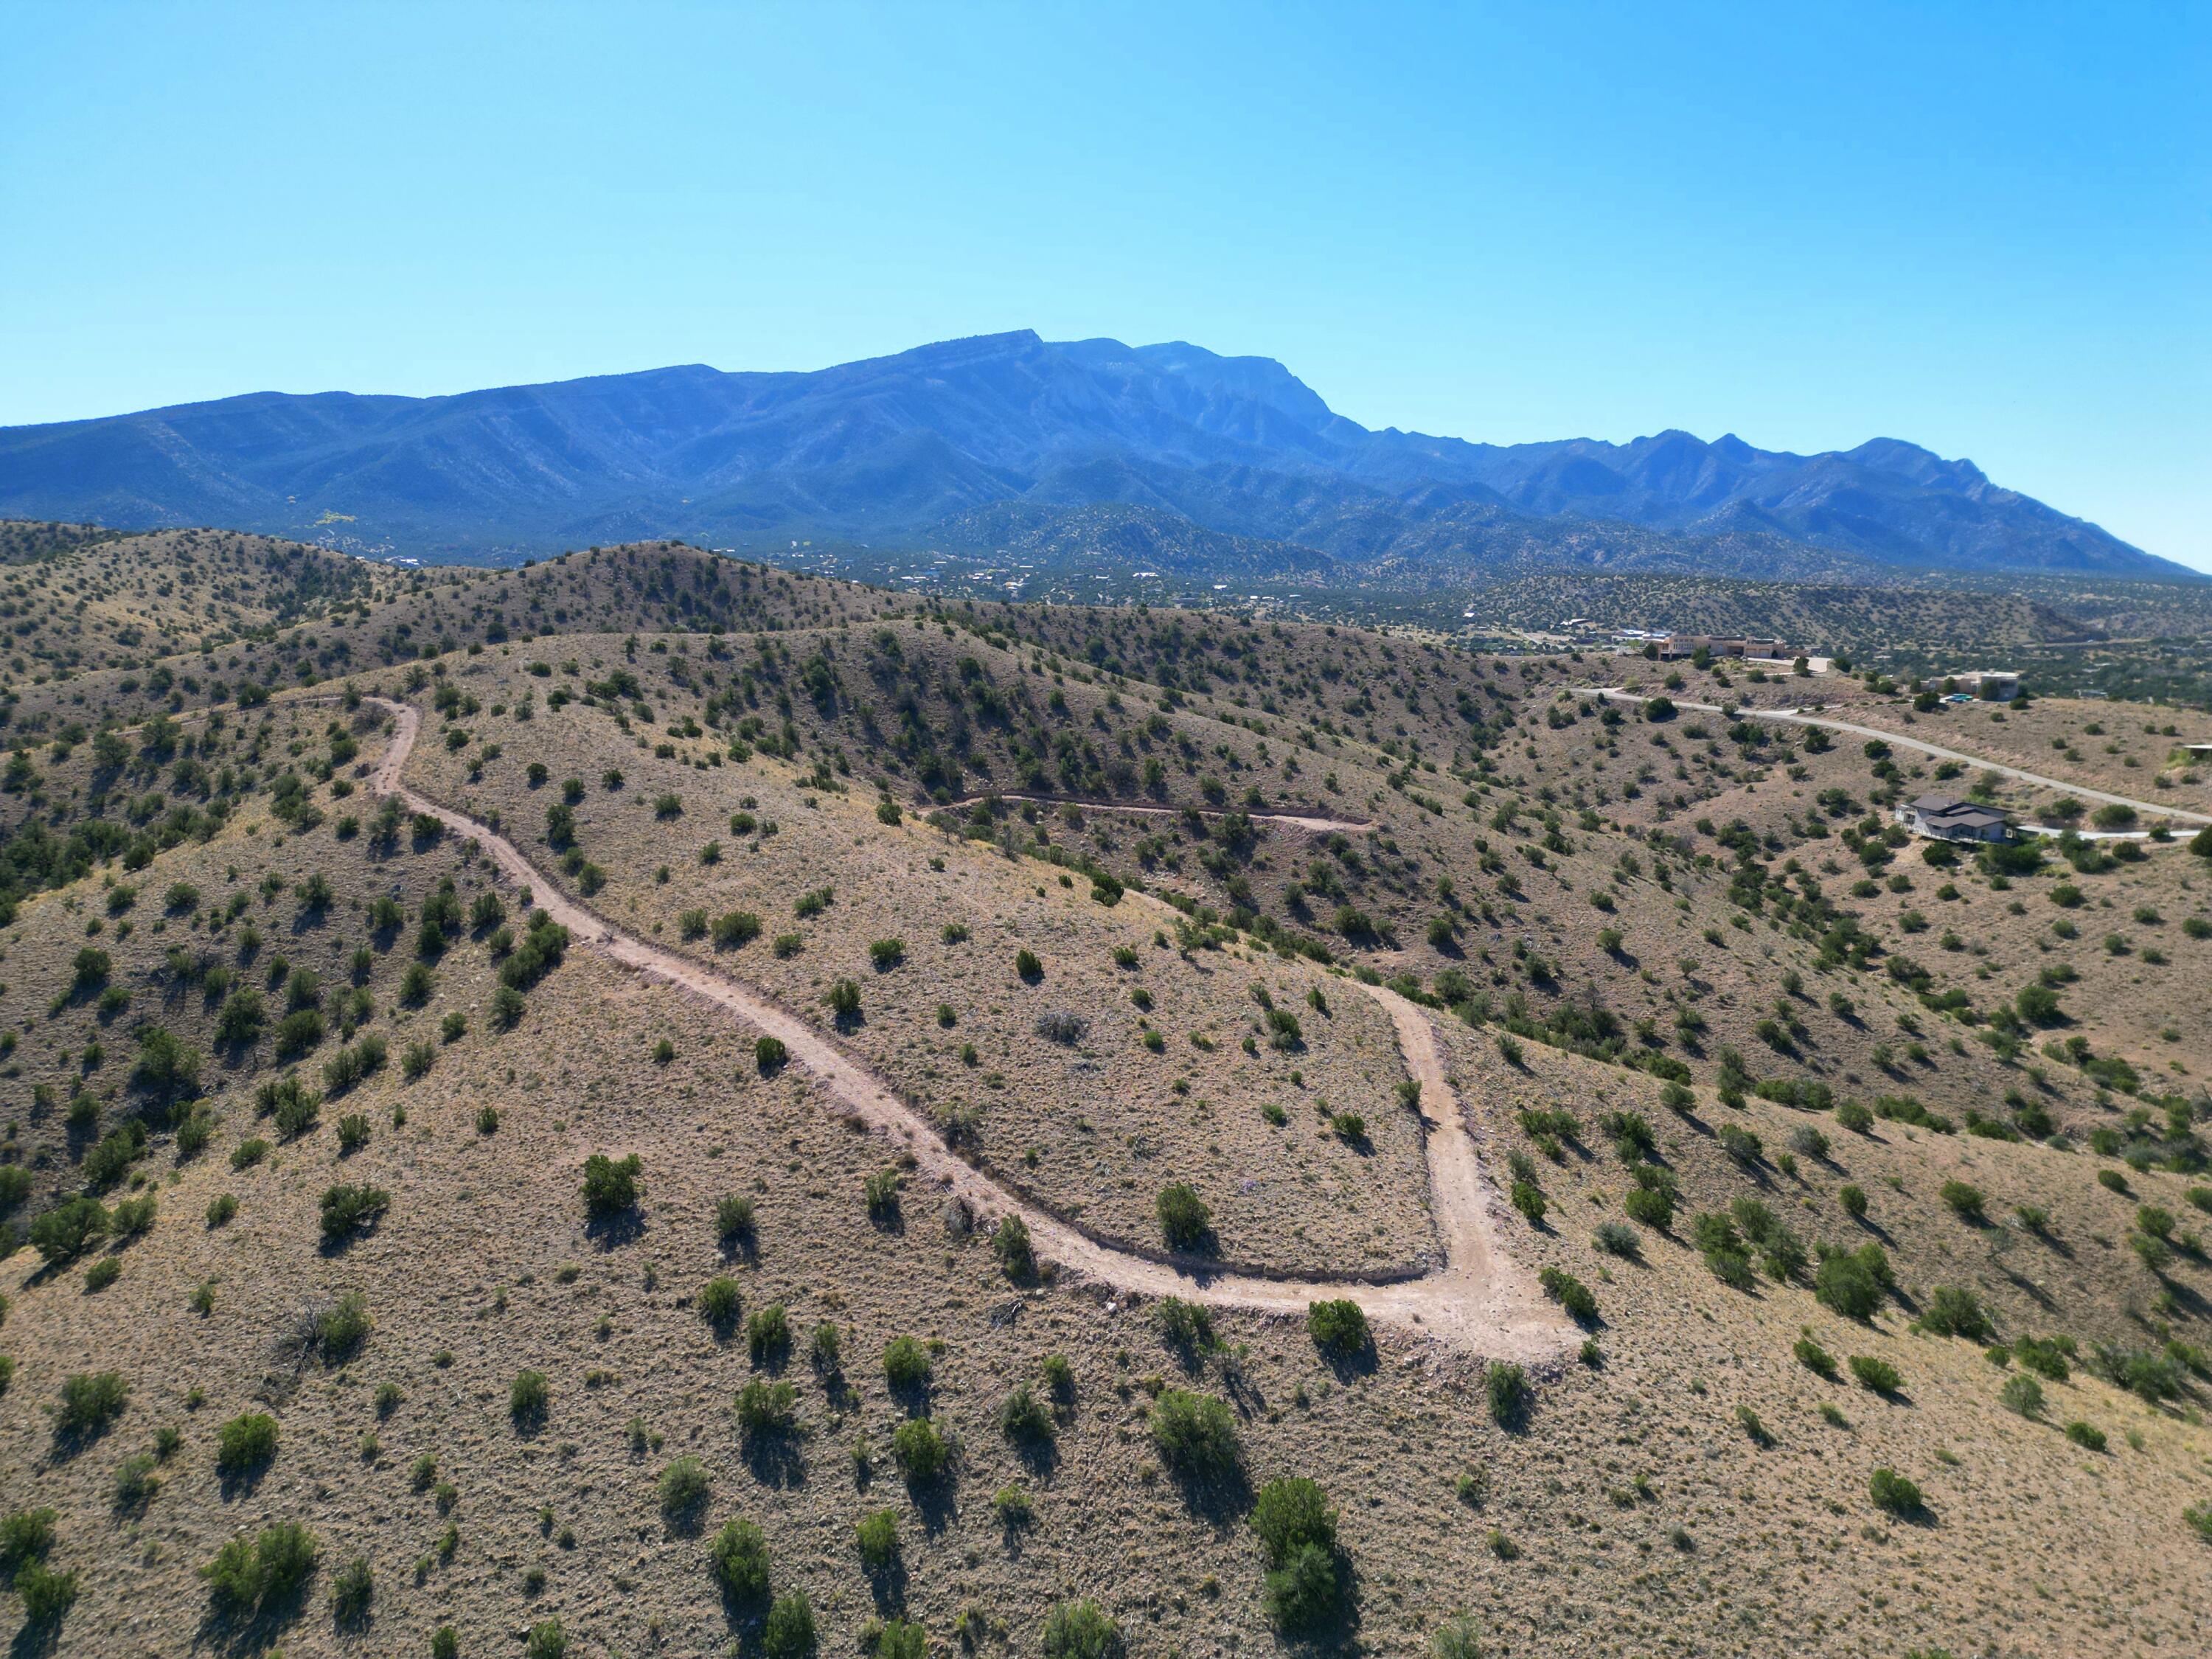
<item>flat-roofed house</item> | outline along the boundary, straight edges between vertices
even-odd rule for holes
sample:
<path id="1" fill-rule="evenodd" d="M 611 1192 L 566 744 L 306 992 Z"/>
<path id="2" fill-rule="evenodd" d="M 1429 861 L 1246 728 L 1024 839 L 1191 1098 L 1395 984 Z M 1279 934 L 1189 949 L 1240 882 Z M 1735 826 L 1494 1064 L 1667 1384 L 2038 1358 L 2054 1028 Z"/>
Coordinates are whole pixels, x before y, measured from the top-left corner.
<path id="1" fill-rule="evenodd" d="M 2001 809 L 1942 795 L 1923 795 L 1895 810 L 1896 822 L 1914 834 L 1944 841 L 1997 842 L 2009 841 L 2012 832 L 2008 817 Z"/>

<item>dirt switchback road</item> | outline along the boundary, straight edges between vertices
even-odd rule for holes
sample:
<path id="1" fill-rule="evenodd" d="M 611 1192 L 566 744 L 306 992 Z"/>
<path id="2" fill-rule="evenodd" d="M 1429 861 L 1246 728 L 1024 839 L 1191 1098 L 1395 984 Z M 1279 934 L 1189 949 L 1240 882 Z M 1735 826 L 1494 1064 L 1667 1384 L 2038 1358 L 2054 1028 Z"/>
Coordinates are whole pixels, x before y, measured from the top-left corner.
<path id="1" fill-rule="evenodd" d="M 1502 1212 L 1480 1165 L 1462 1103 L 1448 1081 L 1441 1048 L 1423 1010 L 1382 987 L 1361 987 L 1389 1012 L 1410 1075 L 1419 1082 L 1433 1214 L 1445 1265 L 1424 1276 L 1381 1283 L 1206 1268 L 1116 1248 L 1026 1201 L 959 1158 L 884 1079 L 823 1030 L 743 981 L 626 933 L 573 899 L 490 826 L 416 793 L 401 780 L 421 718 L 410 705 L 365 698 L 392 714 L 395 729 L 371 787 L 474 841 L 507 878 L 531 888 L 533 901 L 576 939 L 631 969 L 669 981 L 786 1044 L 791 1060 L 812 1075 L 836 1105 L 912 1153 L 921 1170 L 989 1220 L 1012 1213 L 1026 1223 L 1037 1254 L 1065 1268 L 1128 1291 L 1299 1316 L 1312 1301 L 1343 1297 L 1356 1301 L 1372 1319 L 1431 1336 L 1462 1351 L 1494 1358 L 1545 1358 L 1570 1345 L 1580 1334 L 1538 1291 L 1531 1276 L 1499 1248 L 1492 1218 Z"/>
<path id="2" fill-rule="evenodd" d="M 1737 708 L 1735 718 L 1754 719 L 1781 724 L 1815 726 L 1879 740 L 1943 760 L 1957 761 L 2033 785 L 2099 802 L 2129 806 L 2141 813 L 2202 824 L 2212 824 L 2211 815 L 2108 793 L 2081 784 L 2051 777 L 1880 728 L 1789 709 L 1771 710 Z M 1580 688 L 1579 694 L 1608 701 L 1640 705 L 1651 698 L 1616 687 Z M 1678 708 L 1694 712 L 1726 713 L 1720 706 L 1669 698 Z"/>

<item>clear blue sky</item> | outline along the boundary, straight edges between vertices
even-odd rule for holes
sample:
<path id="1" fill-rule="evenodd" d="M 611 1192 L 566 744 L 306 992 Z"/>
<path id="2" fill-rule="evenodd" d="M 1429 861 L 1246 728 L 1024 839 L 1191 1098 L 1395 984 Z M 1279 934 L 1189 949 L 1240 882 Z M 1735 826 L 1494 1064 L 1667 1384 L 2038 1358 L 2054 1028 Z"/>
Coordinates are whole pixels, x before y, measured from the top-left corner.
<path id="1" fill-rule="evenodd" d="M 2212 7 L 1778 7 L 993 6 L 121 5 L 15 0 L 0 9 L 0 424 L 68 418 L 261 389 L 434 392 L 695 361 L 726 368 L 811 368 L 948 337 L 1030 325 L 1048 337 L 1174 338 L 1279 358 L 1353 419 L 1492 441 L 1688 430 L 1802 451 L 1908 437 L 2163 554 L 2212 569 Z"/>

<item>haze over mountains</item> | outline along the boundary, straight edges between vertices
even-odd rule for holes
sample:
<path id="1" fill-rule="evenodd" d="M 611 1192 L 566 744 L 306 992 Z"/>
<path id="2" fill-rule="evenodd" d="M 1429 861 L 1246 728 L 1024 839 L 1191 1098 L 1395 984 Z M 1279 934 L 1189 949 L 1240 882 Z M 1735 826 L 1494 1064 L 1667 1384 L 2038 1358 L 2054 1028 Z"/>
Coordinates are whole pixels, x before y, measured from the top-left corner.
<path id="1" fill-rule="evenodd" d="M 1133 348 L 1110 339 L 1051 343 L 1024 331 L 945 343 L 812 373 L 726 373 L 700 365 L 434 398 L 265 392 L 94 420 L 0 430 L 0 516 L 96 521 L 123 527 L 221 524 L 439 559 L 499 562 L 590 544 L 668 534 L 729 545 L 793 535 L 976 547 L 1081 548 L 1172 559 L 1188 574 L 1345 576 L 1416 583 L 1546 567 L 1875 577 L 1912 572 L 2079 572 L 2171 580 L 2195 574 L 1910 443 L 1881 437 L 1845 452 L 1801 456 L 1672 430 L 1620 445 L 1582 439 L 1499 447 L 1361 426 L 1340 416 L 1280 364 L 1176 343 Z"/>

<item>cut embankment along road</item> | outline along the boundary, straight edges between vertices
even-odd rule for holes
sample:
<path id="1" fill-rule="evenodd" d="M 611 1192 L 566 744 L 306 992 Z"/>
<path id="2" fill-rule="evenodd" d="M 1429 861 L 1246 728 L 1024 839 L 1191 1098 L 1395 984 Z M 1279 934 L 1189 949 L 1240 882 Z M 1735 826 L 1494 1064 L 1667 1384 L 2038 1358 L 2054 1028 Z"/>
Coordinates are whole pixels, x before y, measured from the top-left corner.
<path id="1" fill-rule="evenodd" d="M 836 1106 L 912 1153 L 919 1170 L 988 1221 L 1014 1214 L 1026 1224 L 1037 1254 L 1064 1269 L 1126 1291 L 1296 1316 L 1317 1299 L 1351 1298 L 1373 1319 L 1487 1358 L 1540 1358 L 1557 1352 L 1580 1335 L 1499 1246 L 1492 1220 L 1498 1207 L 1433 1030 L 1421 1008 L 1382 987 L 1361 987 L 1389 1013 L 1408 1074 L 1419 1083 L 1426 1162 L 1443 1266 L 1428 1274 L 1383 1283 L 1209 1268 L 1115 1247 L 1026 1200 L 962 1160 L 886 1081 L 825 1033 L 754 986 L 625 932 L 569 896 L 489 825 L 416 792 L 401 780 L 421 720 L 410 704 L 364 698 L 392 714 L 394 731 L 371 786 L 474 842 L 506 878 L 531 889 L 533 902 L 580 942 L 626 966 L 673 983 L 786 1045 L 791 1060 L 813 1076 Z"/>
<path id="2" fill-rule="evenodd" d="M 2087 786 L 2049 776 L 1887 730 L 1790 709 L 1766 710 L 1741 708 L 1728 711 L 1718 705 L 1668 698 L 1678 709 L 1824 729 L 1875 739 L 1942 760 L 1956 761 L 2033 785 L 2110 805 L 2124 805 L 2141 813 L 2202 824 L 2212 824 L 2212 815 L 2101 791 Z M 1579 695 L 1641 706 L 1652 697 L 1616 687 L 1579 688 Z"/>
<path id="3" fill-rule="evenodd" d="M 1218 820 L 1231 815 L 1231 811 L 1146 804 L 1070 795 L 1000 793 L 973 796 L 949 803 L 945 810 L 959 811 L 993 799 L 1048 806 L 1071 805 L 1085 810 L 1149 817 L 1180 817 L 1188 811 L 1204 819 Z M 1252 822 L 1324 834 L 1363 832 L 1371 827 L 1370 821 L 1338 819 L 1322 815 L 1256 809 L 1243 811 Z"/>

